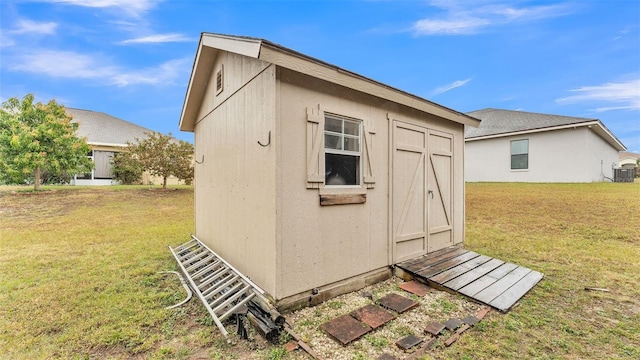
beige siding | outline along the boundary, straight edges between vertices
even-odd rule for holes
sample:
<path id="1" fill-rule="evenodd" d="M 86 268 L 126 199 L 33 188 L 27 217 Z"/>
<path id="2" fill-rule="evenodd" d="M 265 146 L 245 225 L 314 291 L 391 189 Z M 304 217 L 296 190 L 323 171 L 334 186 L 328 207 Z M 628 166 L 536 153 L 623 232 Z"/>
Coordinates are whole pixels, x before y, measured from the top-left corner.
<path id="1" fill-rule="evenodd" d="M 429 229 L 428 239 L 422 250 L 428 252 L 433 252 L 451 245 L 464 243 L 464 219 L 464 142 L 462 125 L 440 119 L 428 114 L 413 112 L 408 112 L 404 114 L 391 113 L 391 118 L 396 124 L 405 124 L 404 127 L 419 129 L 427 136 L 422 145 L 414 149 L 424 153 L 424 163 L 422 170 L 427 176 L 422 175 L 421 181 L 425 181 L 425 195 L 427 202 L 427 218 L 425 226 Z M 397 177 L 403 170 L 403 165 L 392 162 L 391 169 L 392 177 Z M 403 256 L 401 249 L 396 249 L 396 260 L 400 260 Z M 394 212 L 398 208 L 398 204 L 394 202 L 391 206 Z M 391 218 L 401 216 L 398 214 L 392 214 Z M 391 184 L 392 189 L 396 188 L 395 184 Z M 414 246 L 410 251 L 418 249 Z M 430 189 L 434 194 L 427 193 Z M 407 252 L 404 256 L 411 256 Z M 402 181 L 399 186 L 404 186 Z"/>
<path id="2" fill-rule="evenodd" d="M 195 165 L 195 193 L 196 235 L 203 241 L 270 294 L 275 294 L 276 269 L 276 200 L 275 196 L 276 150 L 277 143 L 275 133 L 275 67 L 259 61 L 235 55 L 222 53 L 213 66 L 224 64 L 224 91 L 216 96 L 215 91 L 215 69 L 200 110 L 200 116 L 195 128 L 195 159 L 204 162 Z M 271 145 L 267 147 L 259 146 L 258 141 L 266 143 L 271 130 Z"/>
<path id="3" fill-rule="evenodd" d="M 277 192 L 280 203 L 278 207 L 279 248 L 278 259 L 277 298 L 280 299 L 391 265 L 393 260 L 390 254 L 391 249 L 389 200 L 390 130 L 389 113 L 398 114 L 403 120 L 453 135 L 453 197 L 450 210 L 453 217 L 453 242 L 462 243 L 464 220 L 464 185 L 462 173 L 462 154 L 463 148 L 462 125 L 442 120 L 418 111 L 412 111 L 397 104 L 285 69 L 278 69 L 278 103 L 277 107 L 279 126 L 278 144 L 279 148 Z M 375 188 L 367 188 L 365 184 L 360 191 L 366 194 L 366 202 L 362 204 L 319 206 L 319 193 L 326 193 L 327 189 L 308 189 L 307 158 L 307 109 L 319 106 L 327 112 L 362 120 L 367 132 L 372 131 L 369 140 L 371 169 L 375 175 Z"/>
<path id="4" fill-rule="evenodd" d="M 197 121 L 204 119 L 210 112 L 224 102 L 260 74 L 265 69 L 271 65 L 269 63 L 259 60 L 246 57 L 236 54 L 225 52 L 218 52 L 218 57 L 214 63 L 211 78 L 207 85 L 200 110 L 198 114 Z M 216 95 L 216 72 L 222 67 L 224 73 L 223 80 L 223 91 Z M 252 106 L 261 105 L 252 102 Z"/>

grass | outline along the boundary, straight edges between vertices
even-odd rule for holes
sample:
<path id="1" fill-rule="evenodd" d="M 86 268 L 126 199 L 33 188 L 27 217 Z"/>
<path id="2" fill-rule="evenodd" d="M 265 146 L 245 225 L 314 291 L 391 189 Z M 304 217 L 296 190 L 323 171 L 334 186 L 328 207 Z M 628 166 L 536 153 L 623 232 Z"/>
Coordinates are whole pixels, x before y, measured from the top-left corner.
<path id="1" fill-rule="evenodd" d="M 186 336 L 188 342 L 197 342 L 197 331 L 189 335 L 187 320 L 201 309 L 192 305 L 173 311 L 163 308 L 179 301 L 185 293 L 175 275 L 157 273 L 161 270 L 173 270 L 176 266 L 166 246 L 187 239 L 193 226 L 192 217 L 193 210 L 192 189 L 183 187 L 174 191 L 149 191 L 147 187 L 84 188 L 65 187 L 50 187 L 45 193 L 0 191 L 0 261 L 3 265 L 0 283 L 0 345 L 2 358 L 41 358 L 126 357 L 142 354 L 176 358 L 185 350 L 167 343 L 173 338 Z"/>
<path id="2" fill-rule="evenodd" d="M 291 358 L 299 355 L 284 354 L 281 347 L 270 347 L 254 341 L 226 344 L 200 303 L 194 300 L 174 310 L 163 309 L 183 299 L 184 291 L 174 275 L 157 273 L 163 270 L 175 270 L 175 263 L 167 247 L 186 241 L 193 228 L 193 194 L 190 186 L 171 191 L 150 191 L 148 186 L 133 187 L 47 187 L 45 192 L 36 194 L 21 188 L 0 188 L 0 359 L 97 358 L 185 359 L 192 358 Z M 467 184 L 466 248 L 544 272 L 545 278 L 508 314 L 491 313 L 450 348 L 439 346 L 428 353 L 432 358 L 636 359 L 640 356 L 640 210 L 640 184 Z M 374 334 L 366 340 L 375 347 L 394 346 L 396 339 L 383 339 Z M 586 291 L 585 287 L 607 288 L 610 292 Z M 440 302 L 440 308 L 454 310 L 455 304 Z M 365 355 L 354 349 L 354 359 Z M 341 307 L 342 303 L 334 302 L 330 306 Z"/>
<path id="3" fill-rule="evenodd" d="M 450 348 L 436 355 L 443 358 L 473 354 L 473 358 L 608 359 L 640 359 L 640 244 L 640 182 L 631 184 L 596 183 L 591 184 L 467 184 L 466 214 L 467 214 L 465 247 L 484 254 L 513 262 L 544 272 L 545 278 L 521 301 L 521 305 L 505 315 L 493 314 L 481 331 L 473 331 Z M 610 292 L 586 291 L 585 287 L 607 288 Z"/>

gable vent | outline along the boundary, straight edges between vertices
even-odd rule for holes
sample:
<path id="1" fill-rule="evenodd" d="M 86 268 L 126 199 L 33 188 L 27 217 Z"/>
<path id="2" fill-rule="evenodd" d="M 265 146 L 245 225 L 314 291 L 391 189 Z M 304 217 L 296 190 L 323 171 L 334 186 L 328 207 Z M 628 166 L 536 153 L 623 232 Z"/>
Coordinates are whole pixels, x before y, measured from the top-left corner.
<path id="1" fill-rule="evenodd" d="M 220 94 L 223 90 L 224 86 L 224 78 L 223 65 L 220 65 L 220 67 L 216 73 L 216 95 Z"/>

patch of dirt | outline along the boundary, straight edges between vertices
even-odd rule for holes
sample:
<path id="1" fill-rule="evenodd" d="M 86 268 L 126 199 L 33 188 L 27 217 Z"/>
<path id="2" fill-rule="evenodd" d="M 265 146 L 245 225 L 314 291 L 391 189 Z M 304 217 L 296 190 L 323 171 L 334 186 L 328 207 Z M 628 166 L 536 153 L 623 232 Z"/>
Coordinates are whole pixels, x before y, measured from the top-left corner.
<path id="1" fill-rule="evenodd" d="M 383 282 L 369 286 L 363 289 L 334 298 L 314 307 L 305 308 L 286 315 L 287 322 L 296 333 L 323 359 L 374 359 L 386 352 L 400 359 L 406 358 L 411 353 L 405 353 L 397 347 L 396 342 L 410 334 L 423 338 L 428 338 L 424 331 L 431 322 L 443 323 L 452 318 L 461 319 L 469 315 L 474 315 L 484 306 L 470 301 L 463 297 L 432 289 L 422 298 L 402 290 L 397 286 L 405 281 L 395 277 Z M 395 293 L 417 301 L 419 306 L 402 314 L 395 314 L 396 318 L 349 344 L 344 346 L 321 330 L 321 324 L 369 304 L 391 293 Z M 215 338 L 209 340 L 211 345 L 202 347 L 190 347 L 189 359 L 255 359 L 278 358 L 277 354 L 284 351 L 282 346 L 269 343 L 247 323 L 246 327 L 250 337 L 245 341 L 236 334 L 236 327 L 234 321 L 229 321 L 224 325 L 229 334 L 228 343 L 213 324 L 208 324 Z M 452 332 L 445 330 L 436 344 L 426 355 L 437 353 Z M 301 349 L 297 349 L 283 357 L 291 360 L 312 358 Z M 189 331 L 196 331 L 204 325 L 192 320 Z M 201 306 L 198 299 L 194 297 L 188 306 Z M 290 339 L 283 333 L 281 340 L 283 344 Z M 363 295 L 373 295 L 373 299 Z"/>
<path id="2" fill-rule="evenodd" d="M 287 316 L 287 320 L 291 325 L 294 331 L 323 359 L 333 359 L 376 358 L 385 352 L 399 358 L 409 356 L 396 346 L 396 342 L 405 336 L 412 335 L 425 338 L 424 330 L 430 322 L 444 322 L 452 318 L 461 319 L 469 315 L 475 315 L 483 306 L 456 295 L 434 289 L 423 297 L 417 297 L 397 287 L 404 280 L 394 277 L 388 280 L 368 287 L 361 290 L 337 297 L 315 307 L 302 309 Z M 359 339 L 346 346 L 341 345 L 320 329 L 322 324 L 366 305 L 375 303 L 376 300 L 390 293 L 395 293 L 412 299 L 418 302 L 419 306 L 402 314 L 396 314 L 396 318 Z M 363 292 L 373 294 L 373 299 L 363 296 Z M 440 344 L 449 336 L 445 333 L 442 337 Z"/>
<path id="3" fill-rule="evenodd" d="M 1 205 L 0 212 L 3 218 L 9 218 L 14 221 L 19 220 L 31 220 L 41 218 L 48 218 L 67 214 L 75 208 L 86 206 L 90 206 L 102 197 L 94 191 L 89 191 L 85 190 L 81 191 L 67 190 L 63 191 L 49 190 L 50 191 L 30 192 L 22 191 L 0 192 Z"/>

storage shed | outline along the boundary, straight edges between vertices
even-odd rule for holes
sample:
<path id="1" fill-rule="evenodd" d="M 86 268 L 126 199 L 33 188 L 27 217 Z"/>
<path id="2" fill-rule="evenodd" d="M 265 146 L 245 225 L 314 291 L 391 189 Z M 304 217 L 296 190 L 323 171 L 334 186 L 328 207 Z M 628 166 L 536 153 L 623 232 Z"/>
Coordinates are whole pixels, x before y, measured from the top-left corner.
<path id="1" fill-rule="evenodd" d="M 200 39 L 180 119 L 180 130 L 195 132 L 195 235 L 268 293 L 280 309 L 315 303 L 387 278 L 395 263 L 462 243 L 464 238 L 464 125 L 478 126 L 480 120 L 262 39 L 203 33 Z"/>

